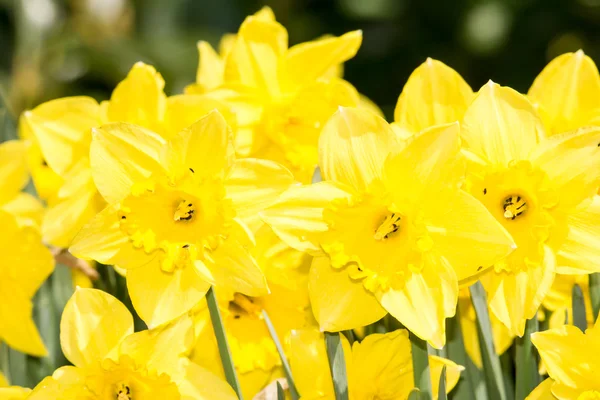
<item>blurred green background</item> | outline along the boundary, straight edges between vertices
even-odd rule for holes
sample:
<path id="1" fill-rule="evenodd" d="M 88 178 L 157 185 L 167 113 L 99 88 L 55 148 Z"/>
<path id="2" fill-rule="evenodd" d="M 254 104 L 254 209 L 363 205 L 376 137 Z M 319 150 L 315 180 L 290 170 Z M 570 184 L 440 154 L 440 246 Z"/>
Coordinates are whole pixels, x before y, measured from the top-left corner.
<path id="1" fill-rule="evenodd" d="M 141 60 L 155 65 L 166 79 L 168 94 L 181 92 L 184 86 L 194 80 L 197 63 L 196 40 L 205 39 L 216 45 L 222 34 L 236 31 L 243 18 L 265 5 L 272 6 L 278 18 L 288 29 L 291 44 L 309 40 L 327 33 L 338 35 L 353 29 L 364 30 L 364 44 L 356 58 L 346 64 L 345 75 L 358 89 L 380 105 L 390 117 L 397 98 L 410 72 L 428 57 L 440 59 L 458 70 L 475 90 L 490 79 L 526 92 L 532 80 L 548 61 L 559 54 L 581 48 L 595 60 L 600 58 L 600 0 L 315 0 L 93 0 L 0 0 L 0 90 L 15 114 L 51 98 L 85 93 L 100 99 L 108 98 L 116 83 L 122 79 L 134 62 Z"/>

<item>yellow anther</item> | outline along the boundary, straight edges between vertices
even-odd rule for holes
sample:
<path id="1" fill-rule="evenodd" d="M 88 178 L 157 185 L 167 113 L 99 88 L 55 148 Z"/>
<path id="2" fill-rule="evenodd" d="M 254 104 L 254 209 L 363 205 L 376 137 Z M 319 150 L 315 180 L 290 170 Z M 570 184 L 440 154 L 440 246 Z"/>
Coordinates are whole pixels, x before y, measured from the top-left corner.
<path id="1" fill-rule="evenodd" d="M 518 195 L 513 195 L 506 198 L 503 205 L 504 213 L 504 218 L 513 220 L 517 217 L 524 213 L 527 209 L 527 204 L 524 198 Z"/>
<path id="2" fill-rule="evenodd" d="M 190 221 L 192 218 L 195 211 L 192 203 L 186 200 L 182 200 L 179 204 L 174 214 L 174 221 Z"/>
<path id="3" fill-rule="evenodd" d="M 255 304 L 253 299 L 240 293 L 235 293 L 233 301 L 229 302 L 229 307 L 230 311 L 234 314 L 234 318 L 239 318 L 240 315 L 256 315 L 260 313 L 261 309 L 259 305 Z"/>
<path id="4" fill-rule="evenodd" d="M 390 214 L 392 215 L 388 215 L 376 230 L 374 236 L 375 240 L 383 240 L 389 238 L 390 235 L 398 231 L 400 224 L 401 216 L 394 213 Z"/>
<path id="5" fill-rule="evenodd" d="M 129 386 L 122 384 L 118 390 L 117 393 L 116 400 L 132 400 L 131 393 Z"/>

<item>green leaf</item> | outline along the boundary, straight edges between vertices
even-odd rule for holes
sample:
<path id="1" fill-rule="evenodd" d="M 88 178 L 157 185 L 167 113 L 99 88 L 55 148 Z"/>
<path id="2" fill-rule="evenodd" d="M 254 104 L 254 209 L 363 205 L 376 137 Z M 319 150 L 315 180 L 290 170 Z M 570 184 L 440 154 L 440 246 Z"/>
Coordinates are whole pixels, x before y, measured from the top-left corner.
<path id="1" fill-rule="evenodd" d="M 600 312 L 600 273 L 594 273 L 589 275 L 589 288 L 592 307 L 593 315 L 593 320 L 596 321 Z"/>
<path id="2" fill-rule="evenodd" d="M 418 388 L 415 388 L 409 393 L 408 400 L 425 400 L 426 398 L 426 396 L 422 393 L 420 392 Z"/>
<path id="3" fill-rule="evenodd" d="M 243 400 L 242 392 L 240 387 L 230 350 L 223 324 L 220 312 L 214 291 L 212 286 L 208 291 L 206 295 L 210 316 L 217 343 L 220 356 L 225 375 L 227 381 L 234 390 L 240 400 Z"/>
<path id="4" fill-rule="evenodd" d="M 432 399 L 432 388 L 429 364 L 429 357 L 427 349 L 427 343 L 409 331 L 409 336 L 411 344 L 411 349 L 413 368 L 414 386 L 419 389 L 422 398 Z"/>
<path id="5" fill-rule="evenodd" d="M 341 338 L 339 333 L 335 333 L 325 332 L 325 340 L 329 364 L 331 374 L 334 386 L 335 398 L 337 400 L 348 400 L 348 389 L 346 367 Z"/>
<path id="6" fill-rule="evenodd" d="M 277 399 L 280 400 L 285 400 L 285 394 L 283 389 L 280 383 L 278 382 L 276 382 L 277 390 Z"/>
<path id="7" fill-rule="evenodd" d="M 475 309 L 478 335 L 485 379 L 488 397 L 491 400 L 507 400 L 500 361 L 495 349 L 492 332 L 485 291 L 480 281 L 469 287 L 473 305 Z"/>
<path id="8" fill-rule="evenodd" d="M 276 331 L 265 309 L 262 312 L 266 324 L 270 334 L 274 342 L 280 357 L 284 371 L 288 384 L 292 400 L 296 400 L 300 398 L 294 382 L 289 364 L 286 357 Z"/>
<path id="9" fill-rule="evenodd" d="M 446 320 L 447 343 L 445 347 L 448 358 L 460 365 L 465 367 L 465 371 L 461 375 L 461 377 L 456 387 L 452 392 L 452 396 L 453 400 L 486 400 L 486 391 L 485 384 L 482 373 L 472 361 L 467 354 L 465 349 L 464 340 L 460 324 L 460 308 L 458 308 L 455 317 Z"/>
<path id="10" fill-rule="evenodd" d="M 523 337 L 516 339 L 516 358 L 515 362 L 516 374 L 516 378 L 515 399 L 524 399 L 539 384 L 540 378 L 538 371 L 537 353 L 530 339 L 531 334 L 538 331 L 539 327 L 537 317 L 534 317 L 526 322 L 525 331 Z"/>
<path id="11" fill-rule="evenodd" d="M 1 87 L 0 90 L 0 142 L 1 142 L 17 138 L 15 118 L 11 113 L 6 100 L 5 93 Z"/>
<path id="12" fill-rule="evenodd" d="M 438 389 L 438 400 L 447 400 L 446 385 L 446 366 L 444 365 L 441 372 Z"/>
<path id="13" fill-rule="evenodd" d="M 583 293 L 579 285 L 575 284 L 572 290 L 572 302 L 573 324 L 583 331 L 584 333 L 587 328 L 587 320 Z"/>

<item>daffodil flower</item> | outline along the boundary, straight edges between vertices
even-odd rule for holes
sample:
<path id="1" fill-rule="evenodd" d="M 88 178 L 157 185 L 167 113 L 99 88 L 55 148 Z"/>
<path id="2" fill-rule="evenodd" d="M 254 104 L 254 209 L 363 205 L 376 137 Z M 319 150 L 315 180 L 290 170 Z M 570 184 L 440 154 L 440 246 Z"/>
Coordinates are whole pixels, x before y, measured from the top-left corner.
<path id="1" fill-rule="evenodd" d="M 32 392 L 31 398 L 43 400 L 48 399 L 116 399 L 121 400 L 180 399 L 184 400 L 235 399 L 235 394 L 227 383 L 186 358 L 193 338 L 193 323 L 187 316 L 159 329 L 133 332 L 133 318 L 125 306 L 112 296 L 97 289 L 77 289 L 65 307 L 60 324 L 60 340 L 62 349 L 66 357 L 73 365 L 59 368 L 52 376 L 44 379 Z"/>
<path id="2" fill-rule="evenodd" d="M 597 68 L 592 59 L 580 50 L 574 53 L 568 53 L 558 56 L 549 63 L 537 77 L 529 90 L 528 95 L 532 102 L 539 107 L 539 112 L 547 128 L 547 135 L 557 134 L 571 131 L 586 126 L 600 124 L 600 76 Z"/>
<path id="3" fill-rule="evenodd" d="M 407 400 L 413 387 L 413 370 L 410 341 L 406 330 L 402 329 L 384 334 L 371 334 L 361 341 L 350 345 L 345 336 L 341 335 L 348 385 L 348 395 L 350 400 L 376 399 L 390 399 Z M 315 330 L 300 330 L 294 332 L 291 339 L 290 362 L 295 383 L 303 399 L 335 399 L 323 334 Z M 458 382 L 463 367 L 449 360 L 435 356 L 429 356 L 429 363 L 432 382 L 439 383 L 442 367 L 446 366 L 446 391 L 450 392 Z M 432 389 L 433 399 L 438 397 L 438 384 L 433 384 Z"/>
<path id="4" fill-rule="evenodd" d="M 309 286 L 314 313 L 323 330 L 335 331 L 354 328 L 374 322 L 389 312 L 410 330 L 440 349 L 445 343 L 445 319 L 454 315 L 458 296 L 458 282 L 472 276 L 511 252 L 514 244 L 505 230 L 476 199 L 459 188 L 464 175 L 464 164 L 461 157 L 458 124 L 443 125 L 423 132 L 406 144 L 401 144 L 391 127 L 380 117 L 359 108 L 341 108 L 324 127 L 320 140 L 320 166 L 324 181 L 313 185 L 293 188 L 283 194 L 281 200 L 263 213 L 263 218 L 281 238 L 297 249 L 319 253 L 321 249 L 328 257 L 315 259 L 311 268 Z"/>
<path id="5" fill-rule="evenodd" d="M 136 311 L 152 327 L 173 319 L 186 312 L 198 303 L 213 283 L 250 296 L 260 296 L 268 292 L 264 275 L 250 253 L 254 239 L 244 220 L 255 218 L 258 212 L 273 202 L 279 194 L 293 184 L 293 177 L 285 168 L 273 162 L 251 159 L 236 160 L 230 131 L 219 111 L 214 111 L 168 141 L 157 134 L 138 126 L 120 123 L 106 125 L 94 130 L 90 154 L 93 179 L 98 189 L 109 205 L 78 233 L 70 250 L 74 255 L 127 269 L 127 286 Z"/>
<path id="6" fill-rule="evenodd" d="M 30 226 L 19 226 L 16 217 L 3 210 L 0 210 L 0 269 L 0 319 L 2 323 L 0 327 L 0 340 L 19 351 L 36 356 L 45 356 L 47 351 L 32 318 L 32 311 L 33 305 L 31 300 L 41 285 L 52 272 L 54 267 L 54 260 L 49 250 L 43 245 L 37 228 Z"/>
<path id="7" fill-rule="evenodd" d="M 597 270 L 600 258 L 599 248 L 600 226 L 597 222 L 600 215 L 600 198 L 594 196 L 600 184 L 600 159 L 598 155 L 600 139 L 600 128 L 589 128 L 547 138 L 541 121 L 530 102 L 523 96 L 511 89 L 490 82 L 483 87 L 465 114 L 461 131 L 464 150 L 469 160 L 466 188 L 487 207 L 490 212 L 513 237 L 518 247 L 511 255 L 495 263 L 489 273 L 481 278 L 486 289 L 491 310 L 515 335 L 523 335 L 526 320 L 534 316 L 553 282 L 555 272 L 571 274 L 586 274 Z"/>
<path id="8" fill-rule="evenodd" d="M 230 103 L 238 117 L 238 129 L 236 135 L 236 150 L 241 155 L 269 159 L 279 162 L 289 168 L 300 182 L 310 182 L 317 160 L 317 148 L 318 136 L 323 124 L 340 105 L 355 106 L 361 103 L 359 95 L 349 83 L 337 77 L 335 72 L 341 64 L 355 55 L 362 41 L 362 33 L 358 30 L 339 37 L 327 37 L 288 48 L 288 34 L 286 29 L 276 21 L 272 11 L 267 7 L 255 14 L 246 18 L 235 37 L 229 37 L 222 55 L 218 55 L 206 43 L 200 42 L 200 62 L 196 84 L 187 88 L 187 94 L 201 93 Z"/>
<path id="9" fill-rule="evenodd" d="M 394 121 L 391 125 L 401 137 L 407 138 L 430 127 L 454 122 L 462 120 L 464 114 L 474 96 L 472 89 L 456 71 L 438 60 L 427 58 L 427 60 L 412 72 L 398 99 L 394 113 Z"/>
<path id="10" fill-rule="evenodd" d="M 600 367 L 600 361 L 594 356 L 600 349 L 600 326 L 597 322 L 593 327 L 586 330 L 585 334 L 577 327 L 568 325 L 542 332 L 533 333 L 531 339 L 548 371 L 550 378 L 543 382 L 534 392 L 530 398 L 569 400 L 573 399 L 584 400 L 592 400 L 600 398 L 600 382 L 598 378 L 598 371 Z"/>

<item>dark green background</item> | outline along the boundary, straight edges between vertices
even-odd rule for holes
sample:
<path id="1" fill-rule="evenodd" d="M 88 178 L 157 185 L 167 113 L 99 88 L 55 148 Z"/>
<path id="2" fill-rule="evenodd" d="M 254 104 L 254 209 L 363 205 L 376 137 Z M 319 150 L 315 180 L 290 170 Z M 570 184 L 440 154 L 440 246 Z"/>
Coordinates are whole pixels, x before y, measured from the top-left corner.
<path id="1" fill-rule="evenodd" d="M 134 62 L 140 60 L 154 64 L 166 79 L 168 93 L 180 92 L 185 85 L 193 80 L 197 63 L 196 40 L 204 39 L 216 44 L 223 33 L 236 31 L 245 16 L 265 5 L 272 6 L 279 20 L 288 28 L 291 45 L 329 33 L 338 35 L 355 28 L 364 30 L 364 43 L 357 57 L 346 64 L 346 76 L 359 90 L 378 103 L 390 117 L 399 93 L 410 72 L 429 56 L 443 61 L 457 69 L 476 90 L 489 79 L 525 92 L 532 80 L 548 61 L 558 54 L 583 48 L 594 60 L 600 57 L 600 0 L 522 0 L 492 1 L 456 0 L 275 0 L 266 2 L 235 0 L 78 0 L 64 1 L 42 0 L 0 0 L 0 85 L 15 113 L 51 98 L 77 94 L 89 94 L 100 99 L 107 98 L 115 84 L 121 80 Z"/>

